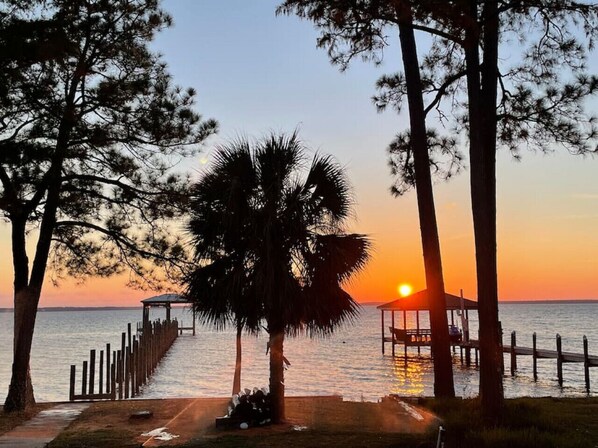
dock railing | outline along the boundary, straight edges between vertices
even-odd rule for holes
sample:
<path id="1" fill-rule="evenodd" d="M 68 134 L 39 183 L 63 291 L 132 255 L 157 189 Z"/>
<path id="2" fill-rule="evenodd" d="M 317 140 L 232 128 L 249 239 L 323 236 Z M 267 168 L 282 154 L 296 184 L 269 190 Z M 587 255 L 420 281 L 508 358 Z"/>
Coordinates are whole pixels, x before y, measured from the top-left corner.
<path id="1" fill-rule="evenodd" d="M 111 344 L 106 344 L 105 350 L 101 350 L 98 358 L 96 350 L 90 350 L 89 361 L 83 361 L 82 365 L 81 386 L 80 393 L 76 393 L 76 365 L 71 365 L 70 372 L 69 395 L 69 401 L 86 400 L 111 400 L 132 398 L 139 395 L 141 386 L 145 384 L 161 360 L 178 336 L 178 323 L 176 319 L 170 320 L 149 322 L 142 326 L 138 325 L 136 334 L 132 334 L 132 328 L 130 322 L 127 327 L 127 331 L 121 334 L 121 346 L 119 350 L 111 350 Z M 99 360 L 96 370 L 96 360 Z"/>

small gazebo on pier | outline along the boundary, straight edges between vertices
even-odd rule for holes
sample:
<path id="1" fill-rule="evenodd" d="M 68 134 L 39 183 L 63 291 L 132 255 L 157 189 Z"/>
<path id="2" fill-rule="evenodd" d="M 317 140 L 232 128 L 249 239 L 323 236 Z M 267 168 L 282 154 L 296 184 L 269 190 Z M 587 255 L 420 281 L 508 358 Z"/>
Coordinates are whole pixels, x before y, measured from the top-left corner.
<path id="1" fill-rule="evenodd" d="M 426 328 L 420 328 L 420 311 L 429 311 L 429 304 L 427 290 L 423 290 L 405 297 L 378 306 L 381 312 L 381 333 L 382 351 L 384 355 L 386 342 L 391 342 L 393 357 L 395 353 L 395 345 L 400 344 L 404 345 L 405 357 L 407 356 L 407 347 L 412 346 L 417 347 L 419 354 L 421 346 L 431 346 L 431 330 Z M 445 292 L 446 310 L 450 312 L 450 330 L 456 330 L 454 311 L 458 311 L 461 316 L 462 335 L 451 334 L 453 346 L 469 342 L 469 331 L 468 326 L 469 310 L 478 310 L 478 302 Z M 407 328 L 407 311 L 416 311 L 416 328 Z M 391 325 L 389 326 L 390 336 L 385 336 L 385 312 L 391 312 Z M 402 328 L 395 328 L 395 315 L 397 311 L 403 313 Z"/>
<path id="2" fill-rule="evenodd" d="M 173 304 L 190 304 L 191 302 L 178 294 L 171 293 L 154 296 L 140 301 L 143 305 L 143 328 L 149 321 L 149 310 L 153 307 L 164 307 L 166 310 L 166 320 L 171 321 L 171 308 Z M 193 319 L 192 327 L 179 327 L 180 332 L 182 335 L 183 330 L 191 330 L 193 335 L 196 333 L 195 312 L 193 309 L 193 314 L 192 321 Z"/>

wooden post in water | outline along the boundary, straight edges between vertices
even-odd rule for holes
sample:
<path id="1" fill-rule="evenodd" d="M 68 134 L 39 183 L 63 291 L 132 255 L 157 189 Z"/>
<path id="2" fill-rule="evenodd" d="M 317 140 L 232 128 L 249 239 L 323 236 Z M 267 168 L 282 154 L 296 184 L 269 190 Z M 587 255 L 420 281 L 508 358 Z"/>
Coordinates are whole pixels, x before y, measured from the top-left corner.
<path id="1" fill-rule="evenodd" d="M 533 371 L 533 375 L 534 381 L 537 381 L 538 377 L 537 372 L 537 339 L 536 332 L 534 332 L 532 338 L 533 346 L 532 351 Z"/>
<path id="2" fill-rule="evenodd" d="M 556 336 L 557 359 L 557 372 L 558 382 L 559 386 L 563 387 L 563 376 L 562 367 L 563 363 L 562 348 L 562 344 L 561 337 L 558 333 Z"/>
<path id="3" fill-rule="evenodd" d="M 406 310 L 403 310 L 403 328 L 405 331 L 406 334 L 407 327 L 406 326 L 407 323 L 406 318 Z M 405 334 L 404 352 L 405 363 L 406 361 L 407 363 L 407 345 L 406 340 L 407 342 L 407 337 Z"/>
<path id="4" fill-rule="evenodd" d="M 511 337 L 511 346 L 510 350 L 511 360 L 511 376 L 514 376 L 517 369 L 516 347 L 516 332 L 512 330 Z"/>
<path id="5" fill-rule="evenodd" d="M 88 363 L 87 361 L 83 361 L 83 365 L 82 382 L 82 395 L 86 395 L 87 393 L 87 379 Z"/>
<path id="6" fill-rule="evenodd" d="M 131 323 L 128 323 L 127 325 L 128 345 L 130 349 L 132 346 L 132 330 Z"/>
<path id="7" fill-rule="evenodd" d="M 129 398 L 130 386 L 130 348 L 128 345 L 125 350 L 125 354 L 124 359 L 125 359 L 124 366 L 124 398 L 127 399 Z"/>
<path id="8" fill-rule="evenodd" d="M 584 334 L 583 339 L 584 361 L 584 371 L 586 390 L 588 394 L 590 391 L 590 380 L 589 367 L 590 367 L 588 343 L 587 337 Z"/>
<path id="9" fill-rule="evenodd" d="M 74 401 L 75 391 L 75 383 L 76 367 L 75 365 L 71 365 L 70 370 L 70 374 L 69 395 L 69 401 Z"/>
<path id="10" fill-rule="evenodd" d="M 419 310 L 416 310 L 416 340 L 419 342 L 421 342 L 420 329 L 419 314 Z M 420 344 L 418 344 L 417 347 L 418 355 L 422 354 L 421 353 Z M 453 349 L 454 351 L 454 346 Z"/>
<path id="11" fill-rule="evenodd" d="M 104 353 L 101 349 L 100 354 L 99 367 L 98 371 L 99 375 L 99 382 L 98 380 L 99 386 L 99 394 L 103 394 L 103 375 L 104 371 L 103 366 L 104 368 Z"/>
<path id="12" fill-rule="evenodd" d="M 117 379 L 118 371 L 117 351 L 116 350 L 112 352 L 112 364 L 114 371 L 114 380 L 113 382 L 112 375 L 112 367 L 111 370 L 111 378 L 110 393 L 114 396 L 116 397 L 116 383 Z"/>
<path id="13" fill-rule="evenodd" d="M 116 381 L 118 382 L 118 398 L 120 401 L 123 397 L 123 359 L 121 350 L 117 350 L 117 377 Z"/>
<path id="14" fill-rule="evenodd" d="M 111 393 L 110 385 L 111 383 L 111 373 L 110 375 L 111 370 L 110 366 L 111 354 L 111 348 L 110 344 L 106 344 L 106 393 Z"/>
<path id="15" fill-rule="evenodd" d="M 90 350 L 89 377 L 89 392 L 90 394 L 94 394 L 95 386 L 95 367 L 96 351 L 94 350 Z"/>
<path id="16" fill-rule="evenodd" d="M 502 324 L 500 320 L 498 323 L 499 338 L 501 357 L 500 355 L 501 371 L 504 376 L 504 361 L 503 348 L 503 333 Z"/>
<path id="17" fill-rule="evenodd" d="M 135 388 L 134 388 L 136 397 L 139 393 L 140 389 L 139 381 L 140 383 L 140 358 L 139 341 L 134 338 L 134 349 L 135 357 L 134 355 L 135 363 Z"/>
<path id="18" fill-rule="evenodd" d="M 395 314 L 394 309 L 391 313 L 392 330 L 391 335 L 391 352 L 393 357 L 395 357 L 395 347 L 396 339 L 394 330 L 395 326 Z"/>
<path id="19" fill-rule="evenodd" d="M 382 333 L 382 354 L 384 354 L 384 310 L 380 310 L 380 322 Z"/>
<path id="20" fill-rule="evenodd" d="M 110 395 L 111 400 L 115 400 L 116 398 L 116 362 L 113 362 L 111 366 L 110 375 L 110 391 L 111 397 Z M 116 360 L 116 353 L 114 353 L 114 360 Z"/>

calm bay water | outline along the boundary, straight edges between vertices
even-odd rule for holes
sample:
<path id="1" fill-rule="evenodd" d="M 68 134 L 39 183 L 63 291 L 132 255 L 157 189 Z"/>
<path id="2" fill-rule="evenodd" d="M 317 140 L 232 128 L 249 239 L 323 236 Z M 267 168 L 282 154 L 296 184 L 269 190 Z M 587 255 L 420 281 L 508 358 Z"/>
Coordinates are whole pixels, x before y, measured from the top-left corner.
<path id="1" fill-rule="evenodd" d="M 285 341 L 285 354 L 291 364 L 285 375 L 287 395 L 339 394 L 351 400 L 375 400 L 389 393 L 418 396 L 433 394 L 433 378 L 429 350 L 424 348 L 419 359 L 414 349 L 407 365 L 402 358 L 391 358 L 389 343 L 385 355 L 381 354 L 380 331 L 380 313 L 375 307 L 365 306 L 355 324 L 341 329 L 331 337 L 323 339 L 290 338 Z M 38 313 L 31 366 L 32 377 L 38 401 L 59 401 L 68 399 L 69 365 L 76 364 L 79 368 L 92 347 L 100 351 L 109 342 L 114 348 L 120 344 L 120 335 L 129 322 L 134 323 L 142 318 L 140 310 L 55 311 Z M 142 398 L 226 396 L 230 393 L 234 368 L 235 338 L 233 331 L 216 332 L 211 327 L 199 326 L 196 337 L 185 334 L 177 340 L 143 391 Z M 555 333 L 561 333 L 564 351 L 582 352 L 582 336 L 587 335 L 590 345 L 590 354 L 598 355 L 598 327 L 594 319 L 598 312 L 598 303 L 500 304 L 500 314 L 506 342 L 511 331 L 516 329 L 518 345 L 531 346 L 532 332 L 538 333 L 538 348 L 555 349 Z M 556 360 L 538 360 L 539 382 L 533 382 L 530 357 L 518 357 L 518 375 L 504 378 L 506 396 L 585 396 L 583 364 L 564 364 L 565 385 L 561 390 L 556 383 Z M 243 362 L 242 385 L 249 388 L 266 386 L 268 382 L 268 358 L 265 353 L 266 335 L 258 337 L 245 336 L 243 342 Z M 9 385 L 12 344 L 12 313 L 0 313 L 0 396 L 5 394 Z M 475 396 L 478 389 L 478 373 L 476 369 L 461 367 L 458 352 L 454 357 L 456 392 L 462 396 Z M 188 310 L 178 309 L 172 313 L 188 327 L 192 319 Z M 598 396 L 598 369 L 591 369 L 593 396 Z M 470 315 L 471 335 L 477 334 L 477 316 L 474 311 Z M 422 312 L 421 327 L 428 327 L 426 315 Z M 163 318 L 163 312 L 155 311 L 151 318 Z M 505 367 L 509 370 L 509 359 L 505 355 Z M 416 317 L 409 314 L 409 322 Z"/>

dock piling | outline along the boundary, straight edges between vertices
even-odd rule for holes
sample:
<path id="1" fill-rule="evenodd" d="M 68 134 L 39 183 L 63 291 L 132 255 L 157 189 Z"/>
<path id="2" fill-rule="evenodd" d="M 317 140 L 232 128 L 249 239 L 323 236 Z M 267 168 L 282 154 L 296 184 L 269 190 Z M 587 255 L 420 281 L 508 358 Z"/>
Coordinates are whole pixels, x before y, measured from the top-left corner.
<path id="1" fill-rule="evenodd" d="M 385 350 L 385 339 L 384 316 L 384 311 L 382 311 L 381 314 L 381 323 L 382 345 L 382 353 L 384 356 Z"/>
<path id="2" fill-rule="evenodd" d="M 559 386 L 563 387 L 563 375 L 562 368 L 563 362 L 562 347 L 562 343 L 560 334 L 557 334 L 556 337 L 557 359 L 557 372 L 558 382 Z"/>
<path id="3" fill-rule="evenodd" d="M 537 381 L 538 377 L 537 372 L 537 337 L 535 332 L 534 331 L 532 338 L 533 345 L 532 352 L 533 375 L 534 381 Z"/>
<path id="4" fill-rule="evenodd" d="M 396 339 L 394 331 L 393 331 L 391 335 L 392 340 L 391 347 L 392 356 L 395 357 L 395 349 Z M 395 312 L 393 311 L 391 311 L 391 318 L 392 328 L 395 328 Z"/>
<path id="5" fill-rule="evenodd" d="M 585 384 L 587 393 L 591 392 L 590 391 L 590 375 L 589 371 L 590 363 L 589 358 L 588 341 L 586 336 L 584 334 L 583 339 L 584 362 L 584 370 Z"/>
<path id="6" fill-rule="evenodd" d="M 95 371 L 96 351 L 94 350 L 90 350 L 89 372 L 89 393 L 93 395 L 94 394 L 95 376 Z"/>
<path id="7" fill-rule="evenodd" d="M 99 382 L 98 380 L 99 388 L 99 394 L 103 394 L 103 376 L 104 368 L 103 370 L 104 356 L 104 352 L 102 349 L 100 352 L 99 367 L 98 371 L 99 375 Z"/>
<path id="8" fill-rule="evenodd" d="M 87 379 L 88 367 L 88 363 L 87 361 L 83 361 L 83 365 L 82 382 L 82 395 L 86 395 L 87 393 Z"/>
<path id="9" fill-rule="evenodd" d="M 76 369 L 76 365 L 71 365 L 70 370 L 69 392 L 69 401 L 74 401 L 75 391 L 75 383 Z"/>
<path id="10" fill-rule="evenodd" d="M 511 335 L 511 350 L 510 348 L 511 362 L 510 364 L 511 368 L 511 376 L 514 376 L 517 369 L 516 345 L 516 332 L 512 330 Z"/>

